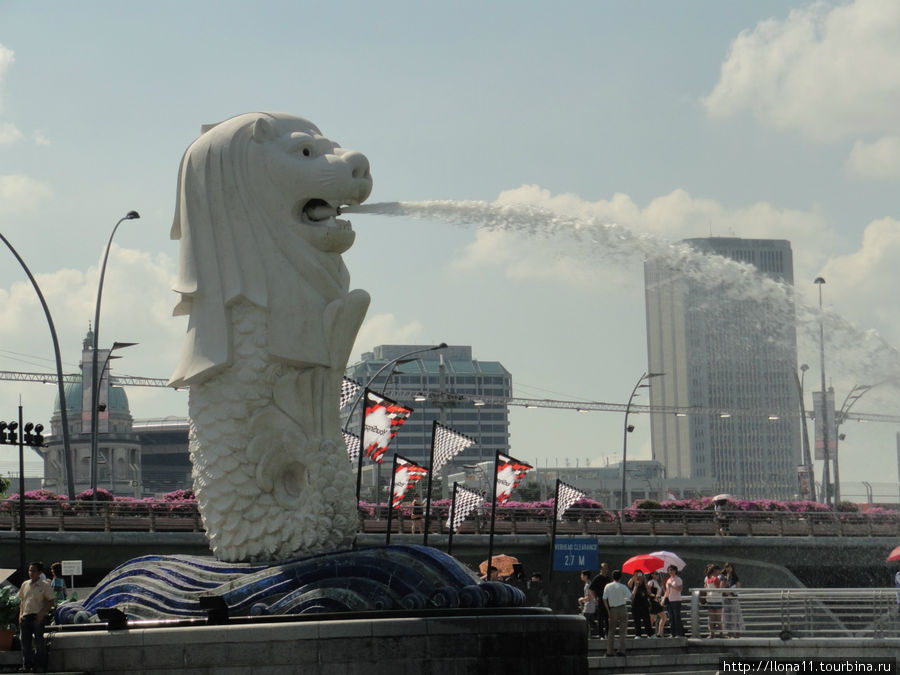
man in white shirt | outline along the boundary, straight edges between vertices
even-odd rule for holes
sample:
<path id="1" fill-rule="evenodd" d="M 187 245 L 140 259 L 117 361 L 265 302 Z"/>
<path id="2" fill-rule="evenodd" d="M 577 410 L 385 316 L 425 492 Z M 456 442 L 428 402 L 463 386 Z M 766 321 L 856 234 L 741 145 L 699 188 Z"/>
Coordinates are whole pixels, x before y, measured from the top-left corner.
<path id="1" fill-rule="evenodd" d="M 602 596 L 603 602 L 609 617 L 609 628 L 607 638 L 606 656 L 613 656 L 615 638 L 618 634 L 619 649 L 615 651 L 616 656 L 626 656 L 627 614 L 627 604 L 631 597 L 631 590 L 625 585 L 620 582 L 622 574 L 619 569 L 612 572 L 612 581 L 604 587 Z"/>
<path id="2" fill-rule="evenodd" d="M 43 563 L 33 561 L 28 568 L 29 579 L 23 582 L 18 593 L 20 600 L 19 622 L 24 671 L 43 673 L 47 667 L 47 655 L 43 632 L 43 622 L 53 604 L 55 594 L 49 581 L 42 577 Z"/>

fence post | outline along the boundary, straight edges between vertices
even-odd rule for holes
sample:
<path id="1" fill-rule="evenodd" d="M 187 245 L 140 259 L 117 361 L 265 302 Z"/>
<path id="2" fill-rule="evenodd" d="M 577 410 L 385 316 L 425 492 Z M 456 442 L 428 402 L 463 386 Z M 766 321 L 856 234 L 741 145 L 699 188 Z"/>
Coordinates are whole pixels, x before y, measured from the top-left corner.
<path id="1" fill-rule="evenodd" d="M 691 622 L 690 633 L 691 637 L 696 638 L 701 637 L 700 628 L 699 595 L 699 591 L 695 589 L 691 593 Z"/>

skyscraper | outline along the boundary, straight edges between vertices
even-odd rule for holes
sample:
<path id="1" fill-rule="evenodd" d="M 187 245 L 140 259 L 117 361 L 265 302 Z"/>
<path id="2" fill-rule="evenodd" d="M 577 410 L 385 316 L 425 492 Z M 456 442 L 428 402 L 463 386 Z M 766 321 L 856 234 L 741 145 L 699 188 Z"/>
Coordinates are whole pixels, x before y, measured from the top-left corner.
<path id="1" fill-rule="evenodd" d="M 705 408 L 704 414 L 651 413 L 652 457 L 663 464 L 670 478 L 714 478 L 717 491 L 748 499 L 794 497 L 798 492 L 797 468 L 800 463 L 799 394 L 795 377 L 797 360 L 796 331 L 790 293 L 777 294 L 765 293 L 746 274 L 739 283 L 722 272 L 727 267 L 719 256 L 754 266 L 763 275 L 789 285 L 793 284 L 792 252 L 788 241 L 729 238 L 686 239 L 683 243 L 711 256 L 698 274 L 697 268 L 686 271 L 680 264 L 661 258 L 645 262 L 645 284 L 649 371 L 666 373 L 650 381 L 650 405 Z"/>

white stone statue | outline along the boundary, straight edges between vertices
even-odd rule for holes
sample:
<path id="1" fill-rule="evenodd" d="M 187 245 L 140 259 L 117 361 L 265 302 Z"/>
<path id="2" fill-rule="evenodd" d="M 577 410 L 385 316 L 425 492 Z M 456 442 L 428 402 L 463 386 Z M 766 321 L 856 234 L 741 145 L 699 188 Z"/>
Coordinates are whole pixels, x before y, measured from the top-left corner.
<path id="1" fill-rule="evenodd" d="M 222 561 L 273 561 L 349 547 L 356 530 L 355 481 L 347 459 L 339 421 L 338 400 L 342 375 L 370 299 L 364 290 L 349 291 L 349 275 L 340 254 L 351 246 L 355 237 L 349 222 L 337 219 L 342 205 L 362 203 L 371 192 L 372 181 L 365 155 L 338 147 L 306 119 L 282 114 L 251 112 L 210 127 L 186 150 L 180 168 L 175 219 L 170 236 L 181 241 L 177 292 L 181 297 L 173 313 L 190 315 L 181 357 L 169 385 L 189 388 L 190 442 L 194 489 L 213 553 Z"/>

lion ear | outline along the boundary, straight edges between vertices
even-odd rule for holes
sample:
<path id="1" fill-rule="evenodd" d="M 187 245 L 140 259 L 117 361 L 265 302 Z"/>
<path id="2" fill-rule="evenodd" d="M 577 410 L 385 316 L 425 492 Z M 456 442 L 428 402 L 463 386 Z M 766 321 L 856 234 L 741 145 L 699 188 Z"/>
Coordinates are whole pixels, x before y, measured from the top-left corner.
<path id="1" fill-rule="evenodd" d="M 273 139 L 277 135 L 274 126 L 265 118 L 259 118 L 253 123 L 252 130 L 252 138 L 257 142 L 263 142 Z"/>

